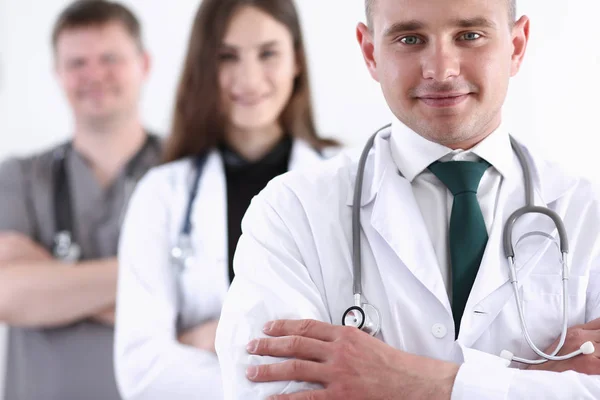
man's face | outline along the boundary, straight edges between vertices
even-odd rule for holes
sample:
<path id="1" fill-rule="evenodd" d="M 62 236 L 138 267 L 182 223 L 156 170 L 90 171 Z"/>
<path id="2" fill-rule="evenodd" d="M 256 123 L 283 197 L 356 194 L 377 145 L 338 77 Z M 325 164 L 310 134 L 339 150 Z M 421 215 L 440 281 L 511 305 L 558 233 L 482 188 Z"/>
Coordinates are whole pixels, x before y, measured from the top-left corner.
<path id="1" fill-rule="evenodd" d="M 454 148 L 468 148 L 480 141 L 500 125 L 501 108 L 506 96 L 509 79 L 518 72 L 528 41 L 529 22 L 526 16 L 513 25 L 508 16 L 508 4 L 506 0 L 377 0 L 372 15 L 373 25 L 370 30 L 362 24 L 358 27 L 358 36 L 364 56 L 372 76 L 380 83 L 386 101 L 397 118 L 426 139 Z"/>
<path id="2" fill-rule="evenodd" d="M 57 74 L 77 120 L 92 123 L 102 123 L 137 113 L 138 102 L 142 85 L 148 73 L 149 67 L 148 57 L 139 47 L 136 41 L 127 31 L 123 25 L 117 22 L 112 22 L 103 25 L 69 29 L 61 33 L 56 44 L 55 54 Z"/>

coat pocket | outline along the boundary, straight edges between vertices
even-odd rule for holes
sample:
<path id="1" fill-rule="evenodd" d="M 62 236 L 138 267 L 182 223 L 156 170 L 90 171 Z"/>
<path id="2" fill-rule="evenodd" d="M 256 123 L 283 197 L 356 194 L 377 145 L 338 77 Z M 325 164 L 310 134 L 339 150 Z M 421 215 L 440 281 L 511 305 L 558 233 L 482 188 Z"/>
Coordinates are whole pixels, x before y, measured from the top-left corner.
<path id="1" fill-rule="evenodd" d="M 563 282 L 561 273 L 545 274 L 537 274 L 533 273 L 528 276 L 521 289 L 525 322 L 531 339 L 538 348 L 545 352 L 554 341 L 559 338 L 563 327 L 564 315 Z M 571 327 L 585 322 L 586 299 L 586 291 L 590 276 L 570 276 L 566 286 L 567 316 L 567 327 Z M 538 359 L 537 355 L 530 348 L 523 334 L 521 352 L 524 357 Z"/>

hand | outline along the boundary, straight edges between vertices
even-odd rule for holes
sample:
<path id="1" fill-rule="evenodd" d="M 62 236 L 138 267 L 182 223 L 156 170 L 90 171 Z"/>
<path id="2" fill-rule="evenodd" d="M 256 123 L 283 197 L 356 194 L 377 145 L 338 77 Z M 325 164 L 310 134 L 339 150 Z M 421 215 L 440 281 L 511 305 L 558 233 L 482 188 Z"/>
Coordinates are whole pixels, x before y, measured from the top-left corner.
<path id="1" fill-rule="evenodd" d="M 178 339 L 180 343 L 210 352 L 216 353 L 215 346 L 216 331 L 218 324 L 218 320 L 210 320 L 187 331 L 180 335 Z"/>
<path id="2" fill-rule="evenodd" d="M 566 361 L 550 361 L 543 364 L 530 366 L 526 369 L 533 370 L 540 370 L 558 372 L 564 372 L 570 370 L 589 375 L 600 375 L 600 318 L 584 324 L 572 327 L 568 329 L 565 343 L 558 355 L 564 355 L 577 350 L 584 342 L 591 341 L 594 345 L 595 349 L 594 353 L 587 355 L 579 355 Z M 559 340 L 558 338 L 549 348 L 544 351 L 548 354 L 553 351 L 558 344 Z"/>
<path id="3" fill-rule="evenodd" d="M 43 261 L 52 260 L 52 255 L 44 248 L 25 235 L 15 232 L 0 232 L 0 263 L 6 263 L 18 261 Z"/>
<path id="4" fill-rule="evenodd" d="M 292 359 L 281 363 L 248 367 L 246 372 L 249 379 L 254 382 L 297 381 L 322 384 L 325 389 L 285 395 L 271 396 L 269 400 L 373 399 L 409 398 L 422 400 L 429 399 L 449 399 L 458 369 L 458 365 L 417 356 L 394 349 L 377 339 L 355 328 L 332 325 L 312 320 L 281 320 L 266 324 L 264 332 L 272 338 L 254 340 L 249 343 L 247 349 L 249 353 L 264 356 L 283 357 Z"/>
<path id="5" fill-rule="evenodd" d="M 102 311 L 97 314 L 92 316 L 92 320 L 108 326 L 114 326 L 115 322 L 115 311 L 114 306 L 110 308 Z"/>

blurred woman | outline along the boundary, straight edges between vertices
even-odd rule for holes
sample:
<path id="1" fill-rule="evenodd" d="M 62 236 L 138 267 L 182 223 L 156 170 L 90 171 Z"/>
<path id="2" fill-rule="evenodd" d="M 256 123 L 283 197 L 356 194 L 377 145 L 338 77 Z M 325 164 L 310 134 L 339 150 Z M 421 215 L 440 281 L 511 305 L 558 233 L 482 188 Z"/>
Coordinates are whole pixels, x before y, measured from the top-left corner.
<path id="1" fill-rule="evenodd" d="M 313 121 L 304 48 L 297 12 L 291 0 L 204 0 L 196 16 L 176 100 L 173 129 L 166 143 L 166 164 L 151 170 L 137 187 L 125 219 L 120 245 L 115 354 L 117 380 L 123 399 L 217 399 L 222 397 L 219 367 L 214 350 L 215 332 L 223 300 L 234 275 L 232 264 L 234 251 L 241 232 L 241 220 L 252 198 L 273 178 L 290 170 L 321 162 L 323 151 L 337 143 L 317 137 Z"/>

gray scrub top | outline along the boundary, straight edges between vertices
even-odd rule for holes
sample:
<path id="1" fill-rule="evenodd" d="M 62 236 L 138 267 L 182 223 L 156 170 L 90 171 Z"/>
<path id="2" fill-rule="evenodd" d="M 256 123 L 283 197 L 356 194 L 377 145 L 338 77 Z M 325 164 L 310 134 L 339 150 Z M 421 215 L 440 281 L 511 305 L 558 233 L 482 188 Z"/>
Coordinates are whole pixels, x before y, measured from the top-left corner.
<path id="1" fill-rule="evenodd" d="M 63 327 L 47 329 L 37 329 L 10 327 L 9 334 L 7 372 L 5 387 L 5 400 L 120 400 L 116 384 L 113 365 L 113 328 L 87 320 Z M 117 255 L 120 224 L 131 189 L 131 183 L 124 170 L 107 189 L 100 186 L 86 160 L 72 148 L 67 153 L 65 163 L 70 190 L 73 220 L 74 238 L 81 247 L 83 260 L 88 260 L 113 257 Z M 24 159 L 9 159 L 0 164 L 0 231 L 17 231 L 27 235 L 51 251 L 55 229 L 53 198 L 54 193 L 53 160 L 56 151 L 67 146 L 63 144 L 55 149 Z M 133 176 L 137 181 L 160 160 L 160 150 L 158 140 L 154 138 L 146 143 L 132 163 Z"/>

